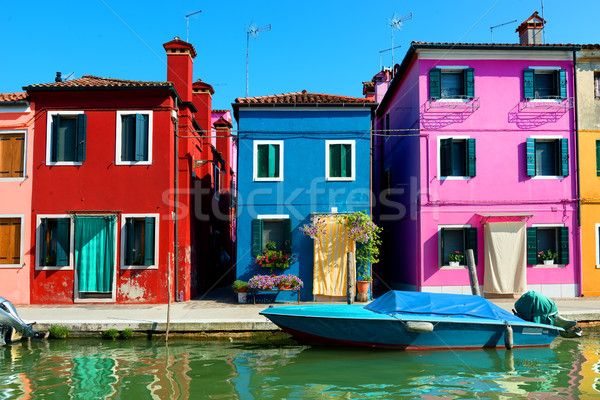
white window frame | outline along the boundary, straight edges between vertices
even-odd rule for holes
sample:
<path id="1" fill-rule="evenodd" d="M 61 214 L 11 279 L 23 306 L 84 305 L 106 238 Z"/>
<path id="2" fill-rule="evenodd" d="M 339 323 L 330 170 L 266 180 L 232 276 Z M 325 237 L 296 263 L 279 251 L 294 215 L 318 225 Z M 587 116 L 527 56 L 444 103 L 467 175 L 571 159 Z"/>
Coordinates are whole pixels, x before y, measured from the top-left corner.
<path id="1" fill-rule="evenodd" d="M 325 176 L 327 181 L 356 181 L 356 140 L 325 140 Z M 329 154 L 329 149 L 331 145 L 335 145 L 339 144 L 351 144 L 351 177 L 330 177 Z"/>
<path id="2" fill-rule="evenodd" d="M 69 116 L 85 114 L 85 111 L 67 111 L 53 110 L 53 111 L 47 111 L 46 141 L 46 165 L 51 166 L 75 166 L 82 165 L 84 161 L 67 161 L 53 162 L 51 161 L 52 137 L 52 117 L 56 115 L 71 115 Z M 87 149 L 87 143 L 88 139 L 87 136 L 87 128 L 86 131 L 86 151 Z"/>
<path id="3" fill-rule="evenodd" d="M 284 141 L 280 140 L 253 140 L 253 181 L 260 182 L 272 182 L 283 181 L 284 177 L 284 172 L 283 168 L 284 164 Z M 259 145 L 268 145 L 270 144 L 275 145 L 279 145 L 279 167 L 280 177 L 258 177 L 258 154 L 257 149 Z"/>
<path id="4" fill-rule="evenodd" d="M 557 142 L 557 146 L 561 147 L 560 146 L 560 139 L 565 139 L 564 137 L 555 135 L 549 136 L 532 135 L 530 138 L 535 140 L 536 141 L 553 141 Z M 528 178 L 533 179 L 542 180 L 547 179 L 562 179 L 567 178 L 566 176 L 552 175 L 535 175 Z"/>
<path id="5" fill-rule="evenodd" d="M 20 129 L 16 130 L 0 130 L 0 135 L 7 134 L 18 134 L 22 133 L 24 136 L 23 160 L 23 177 L 14 177 L 0 178 L 0 182 L 17 181 L 24 181 L 27 177 L 27 154 L 28 142 L 27 144 L 28 136 L 28 131 L 25 129 Z"/>
<path id="6" fill-rule="evenodd" d="M 558 70 L 562 69 L 561 67 L 553 66 L 530 66 L 527 68 L 534 70 L 534 83 L 535 81 L 535 74 L 537 70 L 540 73 L 548 72 L 551 73 Z M 530 102 L 553 103 L 560 103 L 565 100 L 563 99 L 540 99 L 534 98 L 529 100 Z M 533 88 L 535 93 L 535 82 Z"/>
<path id="7" fill-rule="evenodd" d="M 531 227 L 540 228 L 556 228 L 565 227 L 565 224 L 557 223 L 541 223 L 537 224 L 532 224 Z M 552 265 L 538 264 L 531 266 L 534 268 L 561 268 L 565 267 L 565 265 L 556 263 Z M 537 249 L 537 242 L 536 244 L 536 253 L 537 253 L 539 249 Z M 558 242 L 558 237 L 557 235 L 556 239 Z M 571 250 L 570 247 L 572 246 L 569 246 L 569 250 Z M 558 247 L 557 249 L 556 248 L 558 254 Z M 558 235 L 558 232 L 556 234 Z"/>
<path id="8" fill-rule="evenodd" d="M 464 70 L 470 68 L 469 66 L 436 66 L 435 68 L 441 69 L 441 75 L 445 72 L 459 72 Z M 460 98 L 444 98 L 440 97 L 439 99 L 436 99 L 436 102 L 459 103 L 468 103 L 472 100 Z M 440 90 L 441 88 L 441 78 L 440 80 Z"/>
<path id="9" fill-rule="evenodd" d="M 0 269 L 13 269 L 17 268 L 19 269 L 24 267 L 24 245 L 25 219 L 24 214 L 0 214 L 0 218 L 20 218 L 21 220 L 20 246 L 20 264 L 0 264 Z"/>
<path id="10" fill-rule="evenodd" d="M 116 140 L 115 165 L 152 165 L 152 153 L 153 123 L 153 110 L 123 110 L 116 112 Z M 121 161 L 121 147 L 122 123 L 122 116 L 130 115 L 134 115 L 139 114 L 148 115 L 148 160 L 144 161 Z"/>
<path id="11" fill-rule="evenodd" d="M 466 140 L 471 138 L 470 136 L 460 135 L 437 136 L 437 174 L 438 180 L 469 180 L 473 178 L 469 176 L 441 176 L 441 140 L 450 138 L 455 139 L 462 140 Z M 467 156 L 466 152 L 467 150 L 465 145 L 465 157 Z"/>
<path id="12" fill-rule="evenodd" d="M 70 214 L 39 214 L 36 218 L 36 253 L 35 270 L 74 270 L 74 220 Z M 69 227 L 69 265 L 65 266 L 46 266 L 40 265 L 41 256 L 40 251 L 41 247 L 40 243 L 41 237 L 40 238 L 41 220 L 45 218 L 48 219 L 69 218 L 70 222 Z"/>
<path id="13" fill-rule="evenodd" d="M 472 228 L 472 225 L 468 224 L 450 224 L 448 225 L 438 225 L 437 238 L 438 236 L 438 265 L 440 270 L 462 270 L 467 269 L 466 254 L 463 254 L 464 258 L 464 265 L 455 266 L 445 265 L 442 264 L 442 245 L 441 230 L 442 228 L 457 229 L 461 229 L 466 230 L 464 229 Z"/>
<path id="14" fill-rule="evenodd" d="M 158 269 L 159 243 L 160 245 L 159 236 L 160 214 L 156 213 L 128 213 L 126 214 L 121 214 L 120 239 L 121 248 L 120 249 L 120 260 L 119 265 L 121 270 L 139 270 Z M 155 220 L 154 226 L 155 230 L 154 235 L 155 235 L 154 242 L 154 265 L 126 265 L 125 262 L 126 234 L 126 218 L 144 218 L 146 217 L 153 217 Z"/>

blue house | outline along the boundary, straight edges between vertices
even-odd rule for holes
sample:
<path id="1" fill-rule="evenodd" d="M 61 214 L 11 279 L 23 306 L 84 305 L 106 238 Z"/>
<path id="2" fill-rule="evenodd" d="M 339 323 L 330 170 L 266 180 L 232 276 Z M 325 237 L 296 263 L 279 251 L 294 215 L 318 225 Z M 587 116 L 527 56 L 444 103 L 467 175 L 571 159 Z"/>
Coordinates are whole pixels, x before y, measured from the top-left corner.
<path id="1" fill-rule="evenodd" d="M 236 278 L 246 281 L 256 274 L 269 274 L 270 270 L 255 264 L 256 256 L 262 254 L 268 242 L 274 242 L 279 250 L 297 255 L 299 259 L 287 269 L 275 268 L 273 274 L 295 274 L 305 282 L 300 298 L 305 301 L 317 299 L 321 296 L 334 297 L 341 294 L 332 285 L 322 268 L 328 257 L 341 259 L 345 244 L 338 240 L 326 239 L 320 251 L 314 240 L 299 231 L 306 224 L 310 224 L 312 218 L 324 217 L 330 221 L 336 214 L 363 211 L 370 212 L 371 184 L 371 117 L 377 105 L 371 99 L 302 92 L 238 99 L 232 104 L 238 125 L 238 150 L 237 265 Z M 288 293 L 280 293 L 278 300 L 287 300 Z M 327 234 L 341 237 L 332 227 Z"/>

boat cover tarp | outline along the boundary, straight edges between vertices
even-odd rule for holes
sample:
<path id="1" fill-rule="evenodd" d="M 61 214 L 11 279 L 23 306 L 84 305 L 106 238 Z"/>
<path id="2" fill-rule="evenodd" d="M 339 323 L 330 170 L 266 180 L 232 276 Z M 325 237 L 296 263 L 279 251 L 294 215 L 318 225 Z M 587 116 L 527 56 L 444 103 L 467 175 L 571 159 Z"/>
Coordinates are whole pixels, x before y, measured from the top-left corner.
<path id="1" fill-rule="evenodd" d="M 376 300 L 364 307 L 365 309 L 382 314 L 407 314 L 439 316 L 464 316 L 489 319 L 500 320 L 511 322 L 523 322 L 522 319 L 499 307 L 482 297 L 473 295 L 448 294 L 420 292 L 394 291 L 388 292 Z"/>
<path id="2" fill-rule="evenodd" d="M 535 291 L 528 291 L 519 298 L 515 304 L 515 309 L 518 316 L 528 321 L 552 325 L 554 322 L 555 317 L 558 312 L 555 302 L 544 295 Z"/>

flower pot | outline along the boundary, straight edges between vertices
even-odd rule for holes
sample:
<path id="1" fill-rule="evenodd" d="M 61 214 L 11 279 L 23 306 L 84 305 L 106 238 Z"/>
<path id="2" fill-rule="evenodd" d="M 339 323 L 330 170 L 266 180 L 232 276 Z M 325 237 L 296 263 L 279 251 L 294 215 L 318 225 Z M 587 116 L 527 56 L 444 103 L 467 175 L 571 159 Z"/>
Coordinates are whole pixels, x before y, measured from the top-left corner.
<path id="1" fill-rule="evenodd" d="M 370 281 L 357 281 L 356 284 L 358 293 L 364 293 L 362 294 L 368 293 L 370 284 Z"/>
<path id="2" fill-rule="evenodd" d="M 285 285 L 278 285 L 278 289 L 281 290 L 285 290 Z"/>
<path id="3" fill-rule="evenodd" d="M 449 261 L 449 265 L 452 266 L 459 266 L 460 264 L 460 262 L 458 261 Z"/>
<path id="4" fill-rule="evenodd" d="M 544 260 L 543 263 L 545 265 L 552 265 L 554 264 L 554 260 L 553 259 L 551 260 Z"/>
<path id="5" fill-rule="evenodd" d="M 237 295 L 238 303 L 247 303 L 247 292 L 238 292 Z"/>

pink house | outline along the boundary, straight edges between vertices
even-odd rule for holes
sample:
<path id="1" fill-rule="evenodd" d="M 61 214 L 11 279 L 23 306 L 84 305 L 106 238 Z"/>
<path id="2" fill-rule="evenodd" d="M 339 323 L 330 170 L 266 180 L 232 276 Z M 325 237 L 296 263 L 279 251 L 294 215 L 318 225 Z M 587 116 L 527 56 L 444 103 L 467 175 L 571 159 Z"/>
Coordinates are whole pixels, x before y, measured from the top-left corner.
<path id="1" fill-rule="evenodd" d="M 6 93 L 0 95 L 0 257 L 0 295 L 16 304 L 30 304 L 30 267 L 32 258 L 30 251 L 31 201 L 33 164 L 32 160 L 33 142 L 33 118 L 34 112 L 28 100 L 26 93 Z"/>
<path id="2" fill-rule="evenodd" d="M 551 297 L 576 297 L 581 291 L 580 235 L 577 208 L 577 159 L 573 101 L 573 60 L 577 46 L 532 44 L 526 41 L 520 44 L 452 44 L 413 42 L 402 63 L 394 69 L 394 77 L 377 110 L 374 125 L 374 186 L 377 197 L 375 217 L 385 229 L 383 259 L 376 272 L 380 279 L 396 289 L 471 294 L 466 249 L 474 250 L 478 281 L 485 296 L 516 296 L 528 290 L 535 290 Z"/>

